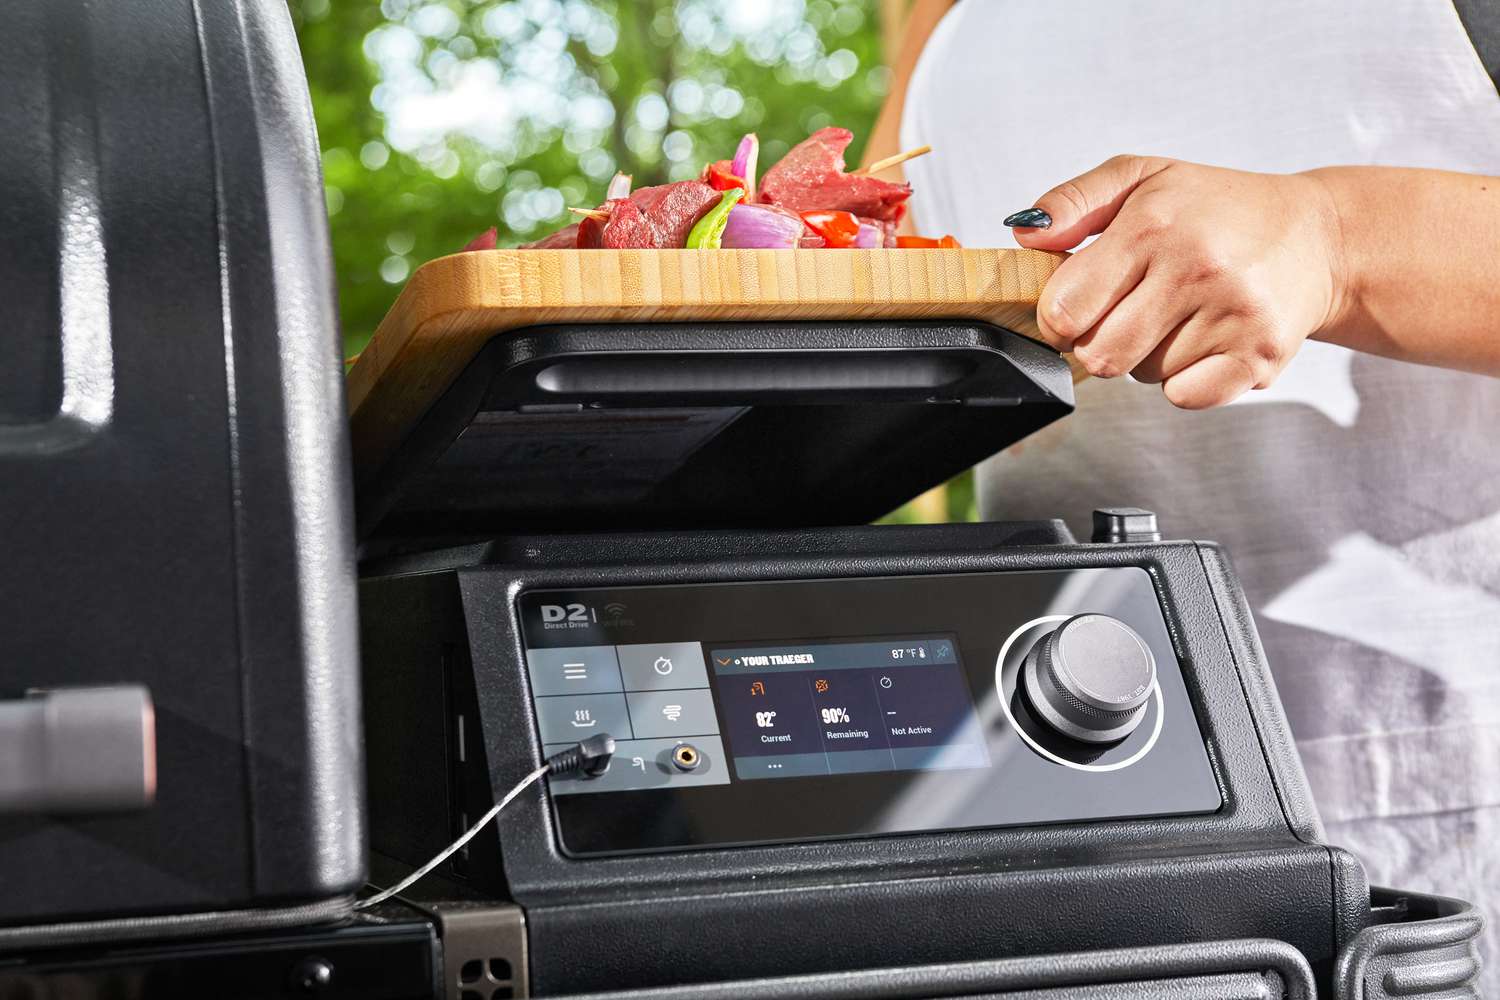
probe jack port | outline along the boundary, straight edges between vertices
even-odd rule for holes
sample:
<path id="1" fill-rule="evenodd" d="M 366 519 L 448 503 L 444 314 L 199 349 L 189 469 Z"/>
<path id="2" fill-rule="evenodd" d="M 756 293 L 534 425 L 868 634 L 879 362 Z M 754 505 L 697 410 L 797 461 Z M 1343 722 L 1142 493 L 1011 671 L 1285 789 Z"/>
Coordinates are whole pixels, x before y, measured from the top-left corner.
<path id="1" fill-rule="evenodd" d="M 696 769 L 702 762 L 702 754 L 692 744 L 678 744 L 672 754 L 672 763 L 677 769 L 683 772 L 690 772 Z"/>

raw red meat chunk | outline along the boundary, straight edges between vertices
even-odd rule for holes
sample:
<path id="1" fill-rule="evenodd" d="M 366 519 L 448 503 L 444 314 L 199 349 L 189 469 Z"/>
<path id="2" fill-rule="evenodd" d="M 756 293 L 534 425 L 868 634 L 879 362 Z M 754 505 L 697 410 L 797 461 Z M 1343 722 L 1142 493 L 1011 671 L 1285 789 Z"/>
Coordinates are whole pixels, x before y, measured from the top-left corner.
<path id="1" fill-rule="evenodd" d="M 764 174 L 758 190 L 758 200 L 797 211 L 842 210 L 879 222 L 898 222 L 905 211 L 905 203 L 911 193 L 910 185 L 890 183 L 871 176 L 845 173 L 844 152 L 854 135 L 847 129 L 827 126 L 793 148 Z"/>

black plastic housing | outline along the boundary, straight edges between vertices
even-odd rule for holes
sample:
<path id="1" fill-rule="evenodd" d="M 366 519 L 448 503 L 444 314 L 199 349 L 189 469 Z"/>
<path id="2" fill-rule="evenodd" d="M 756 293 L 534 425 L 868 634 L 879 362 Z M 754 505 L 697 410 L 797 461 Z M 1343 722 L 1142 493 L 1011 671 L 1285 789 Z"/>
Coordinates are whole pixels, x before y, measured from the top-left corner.
<path id="1" fill-rule="evenodd" d="M 814 526 L 870 521 L 1073 410 L 1072 380 L 1066 363 L 1048 347 L 993 326 L 963 322 L 771 322 L 760 324 L 651 324 L 536 327 L 495 338 L 475 357 L 384 467 L 363 475 L 357 485 L 359 534 L 394 541 L 492 537 L 539 530 Z"/>
<path id="2" fill-rule="evenodd" d="M 490 552 L 505 561 L 458 568 L 482 553 L 457 551 L 446 569 L 438 556 L 370 565 L 362 586 L 373 835 L 377 852 L 417 864 L 450 839 L 460 816 L 473 816 L 528 771 L 540 753 L 528 700 L 513 598 L 528 588 L 956 573 L 1095 566 L 1141 566 L 1154 580 L 1222 787 L 1226 807 L 1212 815 L 947 833 L 578 861 L 560 854 L 543 791 L 530 791 L 500 817 L 498 838 L 479 838 L 448 872 L 490 894 L 506 894 L 527 908 L 534 985 L 543 993 L 622 988 L 1246 937 L 1270 938 L 1294 945 L 1326 984 L 1337 952 L 1365 925 L 1369 904 L 1362 869 L 1354 858 L 1326 845 L 1246 609 L 1227 563 L 1213 545 L 1183 542 L 1142 545 L 1011 544 L 1017 539 L 1057 540 L 1057 528 L 1042 524 L 850 528 L 781 533 L 656 533 L 516 538 Z"/>
<path id="3" fill-rule="evenodd" d="M 0 815 L 0 944 L 228 927 L 256 921 L 325 919 L 362 880 L 365 856 L 350 473 L 333 280 L 316 136 L 290 15 L 281 0 L 147 0 L 126 4 L 30 0 L 7 5 L 0 41 L 0 357 L 0 698 L 34 688 L 138 682 L 156 702 L 157 800 L 143 812 L 83 817 Z"/>
<path id="4" fill-rule="evenodd" d="M 1312 971 L 1300 953 L 1282 942 L 1261 939 L 1240 940 L 1002 958 L 970 962 L 869 969 L 837 976 L 819 975 L 788 976 L 662 989 L 574 994 L 572 1000 L 854 1000 L 913 1000 L 938 996 L 963 1000 L 1213 1000 L 1310 1000 L 1317 995 Z"/>
<path id="5" fill-rule="evenodd" d="M 75 1000 L 306 1000 L 446 1000 L 441 978 L 443 953 L 434 924 L 411 909 L 388 908 L 380 918 L 365 915 L 339 926 L 285 928 L 219 936 L 206 940 L 135 943 L 113 942 L 53 949 L 37 948 L 21 959 L 0 963 L 0 996 L 10 1000 L 62 997 Z"/>

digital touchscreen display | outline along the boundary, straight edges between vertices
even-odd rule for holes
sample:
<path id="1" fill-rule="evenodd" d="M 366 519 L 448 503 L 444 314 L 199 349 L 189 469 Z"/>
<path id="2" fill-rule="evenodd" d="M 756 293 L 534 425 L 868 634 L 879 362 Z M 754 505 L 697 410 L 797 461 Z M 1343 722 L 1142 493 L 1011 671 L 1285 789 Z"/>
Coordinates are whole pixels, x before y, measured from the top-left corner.
<path id="1" fill-rule="evenodd" d="M 534 706 L 546 752 L 554 753 L 586 735 L 605 731 L 616 739 L 616 759 L 600 779 L 562 778 L 551 783 L 556 796 L 723 784 L 740 780 L 985 767 L 990 761 L 954 635 L 940 634 L 877 639 L 718 643 L 683 640 L 638 643 L 540 646 L 527 651 Z M 589 613 L 572 629 L 566 606 L 556 604 L 555 623 L 543 615 L 542 632 L 560 643 L 595 625 Z M 673 758 L 685 743 L 697 762 L 686 770 Z"/>
<path id="2" fill-rule="evenodd" d="M 743 780 L 868 772 L 985 767 L 990 762 L 954 637 L 940 635 L 857 641 L 740 645 L 710 648 L 709 662 L 736 777 Z"/>

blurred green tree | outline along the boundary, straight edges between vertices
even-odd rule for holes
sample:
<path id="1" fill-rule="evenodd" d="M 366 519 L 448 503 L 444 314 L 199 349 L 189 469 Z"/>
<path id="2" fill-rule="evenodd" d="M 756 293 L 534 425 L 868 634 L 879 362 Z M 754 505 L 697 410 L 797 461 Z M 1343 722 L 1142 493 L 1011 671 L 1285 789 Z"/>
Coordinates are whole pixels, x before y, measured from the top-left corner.
<path id="1" fill-rule="evenodd" d="M 371 0 L 291 0 L 320 135 L 347 354 L 361 350 L 412 269 L 424 260 L 452 252 L 490 225 L 499 226 L 501 246 L 532 240 L 568 222 L 567 206 L 595 206 L 616 169 L 632 175 L 637 186 L 694 176 L 708 160 L 731 157 L 740 135 L 753 130 L 762 137 L 762 164 L 773 162 L 793 143 L 829 123 L 855 131 L 854 161 L 888 87 L 875 0 Z"/>

